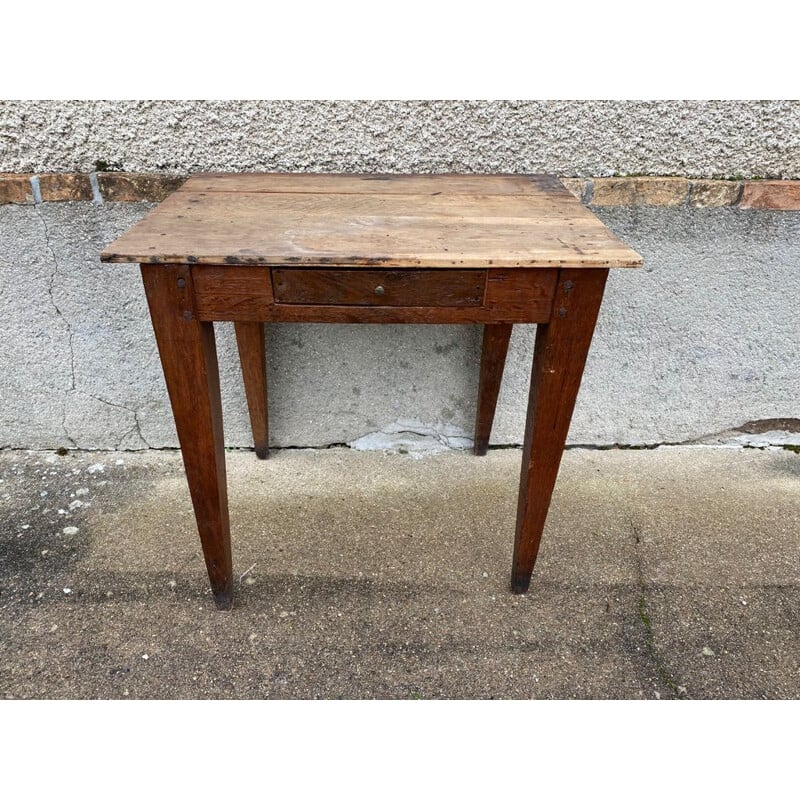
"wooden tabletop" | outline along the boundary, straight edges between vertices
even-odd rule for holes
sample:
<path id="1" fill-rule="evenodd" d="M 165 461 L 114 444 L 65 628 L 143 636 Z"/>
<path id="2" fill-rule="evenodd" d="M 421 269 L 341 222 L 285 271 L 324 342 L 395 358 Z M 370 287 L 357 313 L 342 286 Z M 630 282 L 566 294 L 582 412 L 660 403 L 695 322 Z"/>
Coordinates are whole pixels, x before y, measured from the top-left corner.
<path id="1" fill-rule="evenodd" d="M 197 174 L 100 254 L 104 262 L 419 267 L 640 267 L 642 258 L 625 245 L 551 175 L 432 175 L 286 174 L 254 173 L 246 174 Z"/>

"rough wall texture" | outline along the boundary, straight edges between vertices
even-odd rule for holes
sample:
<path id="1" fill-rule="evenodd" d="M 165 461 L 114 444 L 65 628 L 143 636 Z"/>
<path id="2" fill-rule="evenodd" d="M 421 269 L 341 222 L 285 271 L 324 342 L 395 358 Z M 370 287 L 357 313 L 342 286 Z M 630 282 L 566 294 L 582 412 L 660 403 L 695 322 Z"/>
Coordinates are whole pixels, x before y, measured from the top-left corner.
<path id="1" fill-rule="evenodd" d="M 620 101 L 374 102 L 359 101 L 147 102 L 8 101 L 0 103 L 0 172 L 92 171 L 102 162 L 124 170 L 191 172 L 200 170 L 381 171 L 461 171 L 548 172 L 561 175 L 598 176 L 622 174 L 681 175 L 689 177 L 759 177 L 800 178 L 800 101 L 718 101 L 624 102 Z"/>
<path id="2" fill-rule="evenodd" d="M 800 213 L 772 211 L 641 207 L 595 208 L 596 214 L 645 258 L 645 269 L 612 272 L 570 435 L 573 444 L 634 444 L 692 440 L 757 419 L 799 417 L 800 373 L 797 368 L 798 325 L 795 301 L 800 294 Z M 177 444 L 137 266 L 99 264 L 98 252 L 152 207 L 143 203 L 62 202 L 0 208 L 0 446 L 29 447 L 136 448 Z M 351 441 L 385 429 L 434 431 L 449 442 L 471 437 L 480 339 L 478 326 L 354 326 L 274 325 L 267 328 L 272 440 L 274 445 L 309 446 Z M 494 443 L 520 443 L 530 367 L 534 328 L 516 326 L 496 420 Z M 247 416 L 231 325 L 218 325 L 227 444 L 250 447 Z"/>
<path id="3" fill-rule="evenodd" d="M 106 169 L 183 174 L 204 170 L 546 172 L 599 179 L 574 184 L 609 226 L 646 258 L 645 270 L 613 272 L 570 435 L 573 444 L 634 444 L 692 440 L 763 418 L 800 418 L 796 299 L 800 294 L 800 214 L 749 208 L 796 208 L 797 185 L 782 179 L 780 203 L 773 184 L 706 183 L 705 177 L 800 179 L 800 102 L 543 102 L 203 102 L 8 102 L 0 102 L 0 172 L 43 174 L 33 179 L 42 200 L 65 198 L 65 180 L 77 200 L 98 194 L 88 175 L 54 176 L 43 173 L 94 173 L 106 199 L 115 198 Z M 98 252 L 146 212 L 148 203 L 38 202 L 28 175 L 0 180 L 8 195 L 0 211 L 0 447 L 171 447 L 176 441 L 137 267 L 99 265 Z M 471 435 L 480 337 L 477 327 L 272 325 L 268 341 L 272 444 L 302 446 L 375 438 L 382 431 L 427 431 L 458 445 Z M 495 425 L 495 443 L 518 443 L 521 439 L 534 329 L 520 326 L 514 335 Z M 231 326 L 220 325 L 218 334 L 228 445 L 245 447 L 251 442 Z M 639 174 L 700 179 L 665 182 L 602 181 L 602 176 Z M 739 208 L 691 208 L 740 201 Z"/>

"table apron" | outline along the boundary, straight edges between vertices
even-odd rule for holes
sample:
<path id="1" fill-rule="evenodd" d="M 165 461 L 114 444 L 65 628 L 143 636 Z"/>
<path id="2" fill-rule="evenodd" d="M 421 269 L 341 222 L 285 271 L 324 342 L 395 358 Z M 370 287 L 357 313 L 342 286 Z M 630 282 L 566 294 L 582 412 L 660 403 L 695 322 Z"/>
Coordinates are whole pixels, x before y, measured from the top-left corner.
<path id="1" fill-rule="evenodd" d="M 416 297 L 414 305 L 377 305 L 372 297 L 366 305 L 355 304 L 341 305 L 340 292 L 333 292 L 328 305 L 325 295 L 317 293 L 314 304 L 277 302 L 273 290 L 274 276 L 270 267 L 221 265 L 191 265 L 194 314 L 199 321 L 377 323 L 546 323 L 551 316 L 559 268 L 494 268 L 476 272 L 486 275 L 484 292 L 479 304 L 464 305 L 463 297 L 453 296 L 452 305 L 438 292 L 426 298 L 423 293 Z M 428 283 L 430 271 L 404 269 L 412 282 L 417 274 L 423 287 Z M 453 270 L 454 283 L 463 283 L 465 270 Z M 370 270 L 372 277 L 380 276 L 380 270 Z M 398 271 L 386 269 L 386 278 Z M 308 273 L 318 275 L 321 269 L 315 268 Z M 436 272 L 444 274 L 450 271 L 443 269 Z"/>

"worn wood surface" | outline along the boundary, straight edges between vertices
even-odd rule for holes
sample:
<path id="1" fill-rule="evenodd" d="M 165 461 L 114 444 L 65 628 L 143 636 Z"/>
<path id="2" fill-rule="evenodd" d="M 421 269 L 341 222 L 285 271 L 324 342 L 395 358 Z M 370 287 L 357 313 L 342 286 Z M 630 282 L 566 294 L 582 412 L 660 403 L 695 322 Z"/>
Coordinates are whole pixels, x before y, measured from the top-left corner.
<path id="1" fill-rule="evenodd" d="M 265 337 L 265 325 L 259 322 L 235 322 L 234 325 L 244 384 L 256 455 L 260 459 L 266 459 L 269 453 L 268 442 L 268 400 Z"/>
<path id="2" fill-rule="evenodd" d="M 487 453 L 506 357 L 513 326 L 509 324 L 488 324 L 484 327 L 480 370 L 473 452 L 479 456 Z"/>
<path id="3" fill-rule="evenodd" d="M 486 284 L 486 272 L 482 270 L 434 270 L 362 269 L 358 270 L 275 268 L 272 272 L 273 290 L 276 303 L 315 305 L 419 306 L 423 307 L 478 306 L 483 302 Z"/>
<path id="4" fill-rule="evenodd" d="M 507 270 L 488 270 L 487 287 L 484 304 L 487 316 L 479 321 L 510 322 L 534 322 L 547 321 L 552 304 L 558 273 L 558 269 L 507 269 Z"/>
<path id="5" fill-rule="evenodd" d="M 603 294 L 608 270 L 561 270 L 555 296 L 552 319 L 547 323 L 537 327 L 529 400 L 523 450 L 512 573 L 512 589 L 519 594 L 527 591 L 538 551 L 573 411 Z"/>
<path id="6" fill-rule="evenodd" d="M 308 175 L 257 176 L 251 175 L 194 176 L 130 230 L 103 251 L 100 260 L 113 262 L 359 266 L 496 268 L 505 267 L 638 267 L 642 258 L 625 245 L 555 179 L 549 176 L 388 176 Z"/>
<path id="7" fill-rule="evenodd" d="M 318 322 L 355 323 L 446 323 L 543 322 L 549 319 L 558 270 L 531 269 L 487 270 L 486 287 L 482 304 L 474 306 L 398 306 L 303 304 L 276 303 L 269 267 L 196 265 L 192 267 L 196 309 L 199 319 L 210 321 Z M 409 269 L 408 274 L 413 275 L 416 271 Z M 446 276 L 451 270 L 442 270 Z"/>
<path id="8" fill-rule="evenodd" d="M 187 267 L 142 265 L 142 276 L 180 445 L 211 586 L 217 605 L 223 609 L 231 607 L 233 586 L 231 548 L 219 378 L 213 327 L 211 323 L 198 321 L 193 315 L 191 274 Z"/>
<path id="9" fill-rule="evenodd" d="M 195 292 L 195 306 L 199 318 L 204 320 L 225 321 L 275 321 L 270 312 L 274 305 L 271 275 L 269 267 L 219 266 L 192 266 L 192 275 Z"/>

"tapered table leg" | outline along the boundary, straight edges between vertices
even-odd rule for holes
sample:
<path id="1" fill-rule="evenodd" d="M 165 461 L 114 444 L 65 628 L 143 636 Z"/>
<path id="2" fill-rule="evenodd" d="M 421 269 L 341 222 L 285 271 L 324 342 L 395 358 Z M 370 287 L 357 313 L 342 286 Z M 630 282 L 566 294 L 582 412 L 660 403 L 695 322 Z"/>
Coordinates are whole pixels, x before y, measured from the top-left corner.
<path id="1" fill-rule="evenodd" d="M 481 456 L 487 453 L 497 400 L 502 379 L 509 342 L 513 326 L 509 324 L 486 324 L 484 327 L 475 428 L 474 454 Z"/>
<path id="2" fill-rule="evenodd" d="M 142 276 L 179 440 L 210 582 L 217 606 L 225 610 L 232 606 L 233 580 L 220 391 L 213 323 L 196 321 L 193 314 L 191 273 L 187 266 L 141 264 Z"/>
<path id="3" fill-rule="evenodd" d="M 561 269 L 550 322 L 537 327 L 521 472 L 512 573 L 512 590 L 518 594 L 528 590 L 574 407 L 602 298 L 608 269 Z"/>
<path id="4" fill-rule="evenodd" d="M 268 403 L 264 322 L 237 322 L 234 324 L 244 383 L 256 454 L 259 459 L 266 459 L 269 453 L 268 444 Z"/>

